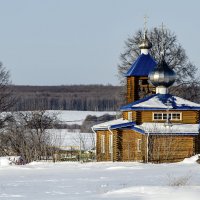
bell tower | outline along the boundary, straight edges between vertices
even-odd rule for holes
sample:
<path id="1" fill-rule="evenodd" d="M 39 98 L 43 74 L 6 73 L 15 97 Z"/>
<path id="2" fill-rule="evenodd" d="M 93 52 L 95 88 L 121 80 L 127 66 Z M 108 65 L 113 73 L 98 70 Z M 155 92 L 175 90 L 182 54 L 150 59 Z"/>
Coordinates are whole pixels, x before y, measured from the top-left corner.
<path id="1" fill-rule="evenodd" d="M 141 54 L 131 66 L 127 73 L 126 72 L 127 82 L 127 95 L 126 97 L 127 103 L 130 103 L 145 97 L 151 94 L 155 93 L 155 87 L 149 84 L 148 80 L 148 76 L 151 71 L 153 70 L 156 65 L 156 63 L 149 53 L 149 49 L 153 46 L 152 45 L 147 36 L 147 32 L 145 29 L 144 34 L 144 36 L 139 46 L 141 50 Z"/>

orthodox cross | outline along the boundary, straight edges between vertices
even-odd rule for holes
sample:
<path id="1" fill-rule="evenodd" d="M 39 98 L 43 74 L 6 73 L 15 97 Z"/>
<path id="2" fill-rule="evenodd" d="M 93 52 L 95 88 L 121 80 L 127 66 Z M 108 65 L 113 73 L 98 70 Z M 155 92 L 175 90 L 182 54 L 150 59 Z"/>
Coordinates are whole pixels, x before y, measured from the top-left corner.
<path id="1" fill-rule="evenodd" d="M 144 38 L 145 36 L 145 35 L 147 31 L 147 22 L 148 16 L 146 14 L 144 17 Z"/>
<path id="2" fill-rule="evenodd" d="M 161 28 L 161 55 L 164 56 L 164 31 L 165 27 L 162 21 Z"/>

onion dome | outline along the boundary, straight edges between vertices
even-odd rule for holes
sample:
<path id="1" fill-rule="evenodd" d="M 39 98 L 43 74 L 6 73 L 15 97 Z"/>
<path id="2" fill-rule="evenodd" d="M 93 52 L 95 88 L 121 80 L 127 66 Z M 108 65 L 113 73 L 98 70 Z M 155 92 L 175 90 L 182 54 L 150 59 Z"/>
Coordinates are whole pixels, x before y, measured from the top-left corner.
<path id="1" fill-rule="evenodd" d="M 152 44 L 149 40 L 146 34 L 145 32 L 144 37 L 142 40 L 141 44 L 139 46 L 140 49 L 150 49 L 152 46 Z"/>
<path id="2" fill-rule="evenodd" d="M 154 86 L 159 87 L 159 86 L 166 87 L 166 88 L 171 86 L 175 82 L 176 76 L 175 72 L 168 66 L 164 59 L 164 57 L 162 57 L 161 62 L 149 73 L 149 77 L 148 75 L 150 81 Z"/>

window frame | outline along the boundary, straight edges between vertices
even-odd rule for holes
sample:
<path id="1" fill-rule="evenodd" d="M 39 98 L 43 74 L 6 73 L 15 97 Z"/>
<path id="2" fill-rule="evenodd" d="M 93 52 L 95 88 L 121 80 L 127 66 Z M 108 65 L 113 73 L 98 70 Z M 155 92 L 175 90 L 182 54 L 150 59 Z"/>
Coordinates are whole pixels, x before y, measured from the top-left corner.
<path id="1" fill-rule="evenodd" d="M 103 153 L 104 155 L 105 151 L 105 135 L 103 133 L 101 136 L 101 153 Z"/>
<path id="2" fill-rule="evenodd" d="M 165 113 L 161 112 L 153 112 L 152 115 L 152 120 L 155 121 L 163 121 L 167 120 L 167 116 L 165 119 L 164 115 L 165 117 L 168 113 L 170 116 L 170 120 L 173 121 L 181 121 L 182 119 L 182 112 L 168 112 L 170 113 L 164 112 Z M 160 118 L 156 119 L 155 120 L 155 115 L 160 115 Z M 177 118 L 178 114 L 180 116 L 181 117 Z M 173 115 L 176 115 L 176 117 L 173 117 Z"/>
<path id="3" fill-rule="evenodd" d="M 142 148 L 142 139 L 137 139 L 137 152 L 141 152 Z"/>
<path id="4" fill-rule="evenodd" d="M 129 122 L 132 122 L 133 120 L 133 115 L 132 111 L 128 111 L 127 115 L 129 115 L 127 117 Z"/>
<path id="5" fill-rule="evenodd" d="M 113 152 L 113 134 L 109 134 L 109 153 L 112 154 Z"/>

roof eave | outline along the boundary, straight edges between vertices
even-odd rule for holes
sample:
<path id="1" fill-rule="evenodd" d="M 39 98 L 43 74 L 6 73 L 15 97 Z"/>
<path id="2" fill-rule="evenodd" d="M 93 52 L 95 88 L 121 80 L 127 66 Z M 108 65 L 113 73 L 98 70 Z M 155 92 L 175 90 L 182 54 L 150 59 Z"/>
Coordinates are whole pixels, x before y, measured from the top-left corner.
<path id="1" fill-rule="evenodd" d="M 102 127 L 96 127 L 98 128 L 93 127 L 94 130 L 104 130 L 113 129 L 117 129 L 131 127 L 137 123 L 133 122 L 128 122 L 126 123 L 117 124 L 113 125 L 109 125 Z"/>
<path id="2" fill-rule="evenodd" d="M 178 133 L 146 133 L 144 134 L 157 135 L 168 135 L 172 136 L 175 135 L 195 135 L 195 136 L 199 134 L 200 133 L 192 133 L 184 132 L 180 132 Z"/>
<path id="3" fill-rule="evenodd" d="M 148 111 L 155 110 L 162 110 L 164 111 L 165 110 L 166 112 L 167 108 L 170 112 L 170 110 L 172 111 L 176 110 L 174 111 L 180 110 L 184 110 L 182 111 L 187 110 L 200 110 L 200 107 L 191 107 L 187 108 L 189 107 L 185 108 L 178 107 L 176 108 L 169 108 L 169 110 L 166 106 L 166 108 L 161 108 L 157 107 L 153 108 L 155 107 L 131 107 L 123 108 L 124 107 L 120 108 L 120 111 L 141 111 L 150 110 Z"/>

